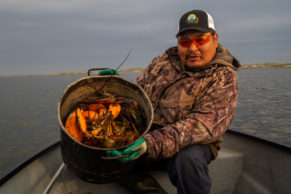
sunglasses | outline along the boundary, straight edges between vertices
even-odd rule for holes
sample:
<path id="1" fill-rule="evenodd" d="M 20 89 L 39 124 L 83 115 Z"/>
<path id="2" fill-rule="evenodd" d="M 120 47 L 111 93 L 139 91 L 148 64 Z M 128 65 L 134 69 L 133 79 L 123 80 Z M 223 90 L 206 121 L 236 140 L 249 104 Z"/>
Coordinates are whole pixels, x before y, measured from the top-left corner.
<path id="1" fill-rule="evenodd" d="M 189 48 L 190 47 L 192 43 L 197 46 L 200 46 L 206 44 L 208 41 L 209 43 L 210 37 L 212 35 L 207 35 L 209 36 L 202 36 L 198 38 L 194 39 L 179 39 L 178 42 L 179 45 L 185 48 Z"/>

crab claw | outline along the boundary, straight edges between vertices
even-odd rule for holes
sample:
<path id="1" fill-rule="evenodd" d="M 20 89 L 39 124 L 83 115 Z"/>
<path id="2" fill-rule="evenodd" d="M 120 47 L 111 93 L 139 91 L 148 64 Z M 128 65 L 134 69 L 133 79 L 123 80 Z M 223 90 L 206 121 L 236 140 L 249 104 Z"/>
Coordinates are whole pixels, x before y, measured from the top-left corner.
<path id="1" fill-rule="evenodd" d="M 89 137 L 90 136 L 92 136 L 88 133 L 87 128 L 86 118 L 83 116 L 80 108 L 77 108 L 77 122 L 81 130 L 85 135 L 85 136 Z"/>
<path id="2" fill-rule="evenodd" d="M 88 105 L 89 110 L 93 111 L 97 111 L 96 112 L 100 109 L 103 108 L 104 110 L 105 106 L 102 104 L 95 104 L 93 103 Z"/>
<path id="3" fill-rule="evenodd" d="M 76 115 L 76 111 L 75 111 L 71 113 L 68 118 L 66 122 L 66 129 L 71 136 L 75 139 L 80 142 L 84 139 L 84 137 L 77 124 Z"/>
<path id="4" fill-rule="evenodd" d="M 114 119 L 118 116 L 121 110 L 121 108 L 120 104 L 110 104 L 109 106 L 109 110 L 113 116 Z"/>

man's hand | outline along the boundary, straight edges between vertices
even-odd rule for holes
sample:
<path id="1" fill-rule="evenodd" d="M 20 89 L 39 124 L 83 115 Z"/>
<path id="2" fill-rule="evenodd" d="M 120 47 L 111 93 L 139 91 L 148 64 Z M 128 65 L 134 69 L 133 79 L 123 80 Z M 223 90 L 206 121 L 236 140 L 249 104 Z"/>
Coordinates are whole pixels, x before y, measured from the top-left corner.
<path id="1" fill-rule="evenodd" d="M 120 75 L 116 70 L 112 69 L 105 69 L 100 71 L 99 71 L 98 75 L 102 75 L 100 76 L 105 75 L 115 75 L 120 76 Z"/>
<path id="2" fill-rule="evenodd" d="M 122 151 L 114 150 L 112 150 L 106 151 L 106 157 L 113 157 L 129 155 L 128 157 L 119 159 L 120 161 L 124 162 L 128 162 L 134 160 L 138 158 L 142 155 L 147 151 L 147 146 L 146 142 L 144 138 L 141 138 L 133 144 Z"/>

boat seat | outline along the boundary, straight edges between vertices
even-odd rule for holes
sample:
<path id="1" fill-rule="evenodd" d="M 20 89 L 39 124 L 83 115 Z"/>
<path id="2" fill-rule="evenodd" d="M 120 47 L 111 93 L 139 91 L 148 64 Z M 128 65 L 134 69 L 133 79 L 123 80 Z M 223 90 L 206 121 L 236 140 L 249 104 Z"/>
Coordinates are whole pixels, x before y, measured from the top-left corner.
<path id="1" fill-rule="evenodd" d="M 219 152 L 218 158 L 212 162 L 209 166 L 210 175 L 212 180 L 212 183 L 211 194 L 232 194 L 235 187 L 236 183 L 238 180 L 242 171 L 243 163 L 243 154 L 226 148 L 222 148 Z"/>
<path id="2" fill-rule="evenodd" d="M 211 177 L 212 185 L 210 194 L 229 194 L 233 193 L 234 188 L 242 170 L 243 160 L 243 153 L 236 152 L 226 148 L 222 148 L 216 160 L 212 161 L 209 166 L 209 172 Z M 150 174 L 152 174 L 159 182 L 162 186 L 169 194 L 176 193 L 176 189 L 170 182 L 168 177 L 166 173 L 154 172 Z"/>

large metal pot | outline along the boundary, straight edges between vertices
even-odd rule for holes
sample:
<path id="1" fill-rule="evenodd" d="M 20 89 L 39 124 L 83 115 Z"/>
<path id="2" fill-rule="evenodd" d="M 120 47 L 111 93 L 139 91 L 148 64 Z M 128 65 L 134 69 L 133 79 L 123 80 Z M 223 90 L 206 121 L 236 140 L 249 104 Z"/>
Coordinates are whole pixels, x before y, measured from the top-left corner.
<path id="1" fill-rule="evenodd" d="M 86 145 L 77 141 L 71 137 L 65 128 L 65 122 L 68 115 L 80 100 L 92 95 L 98 91 L 106 91 L 112 94 L 131 98 L 137 101 L 141 106 L 145 113 L 145 128 L 139 138 L 143 137 L 147 133 L 151 126 L 153 118 L 153 110 L 152 105 L 145 91 L 138 85 L 122 77 L 109 75 L 111 76 L 90 76 L 82 78 L 70 84 L 65 90 L 58 103 L 58 120 L 60 125 L 61 137 L 61 152 L 63 160 L 67 167 L 72 171 L 80 178 L 87 181 L 97 183 L 105 183 L 118 180 L 122 175 L 129 171 L 135 161 L 124 163 L 118 160 L 114 159 L 109 160 L 104 158 L 106 150 L 110 150 L 110 148 L 98 148 Z M 123 147 L 117 148 L 122 150 Z M 128 144 L 124 147 L 130 146 Z"/>

